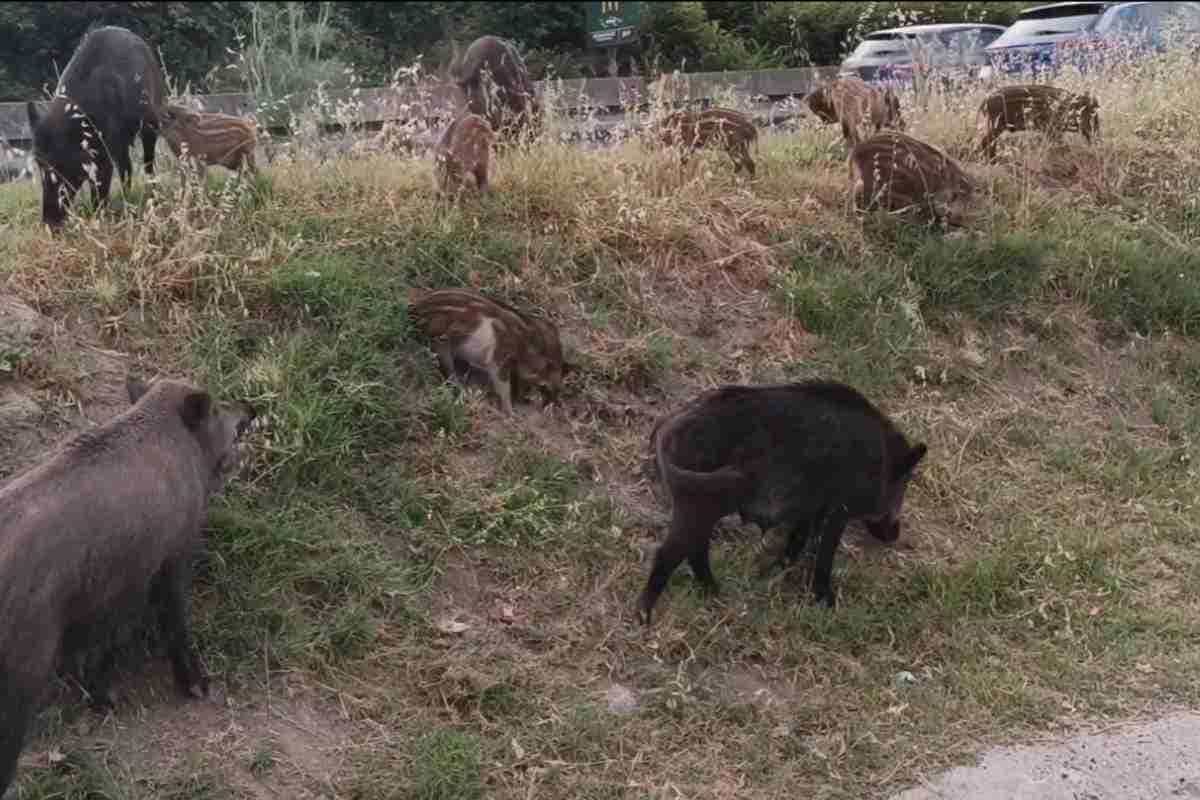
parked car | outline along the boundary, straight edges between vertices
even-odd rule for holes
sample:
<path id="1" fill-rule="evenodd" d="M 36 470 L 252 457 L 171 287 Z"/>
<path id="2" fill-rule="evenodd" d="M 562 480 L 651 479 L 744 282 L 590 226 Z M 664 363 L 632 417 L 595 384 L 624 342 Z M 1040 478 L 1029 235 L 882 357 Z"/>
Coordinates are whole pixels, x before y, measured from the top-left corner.
<path id="1" fill-rule="evenodd" d="M 839 75 L 854 75 L 869 83 L 908 84 L 916 69 L 924 68 L 945 79 L 973 76 L 988 63 L 984 48 L 1004 33 L 1005 27 L 991 24 L 952 23 L 907 26 L 876 31 L 867 35 L 841 65 Z"/>
<path id="2" fill-rule="evenodd" d="M 1023 10 L 1011 27 L 985 48 L 989 64 L 980 70 L 981 78 L 995 74 L 1018 75 L 1036 75 L 1054 71 L 1068 64 L 1084 69 L 1109 61 L 1117 52 L 1126 57 L 1138 57 L 1154 50 L 1161 52 L 1176 41 L 1188 41 L 1187 30 L 1196 30 L 1200 24 L 1200 2 L 1061 2 Z M 1177 28 L 1185 31 L 1184 36 L 1176 37 Z"/>
<path id="3" fill-rule="evenodd" d="M 1181 47 L 1193 51 L 1200 42 L 1200 2 L 1127 2 L 1115 4 L 1104 12 L 1090 29 L 1083 32 L 1078 40 L 1066 40 L 1060 46 L 1060 59 L 1085 70 L 1135 60 Z"/>

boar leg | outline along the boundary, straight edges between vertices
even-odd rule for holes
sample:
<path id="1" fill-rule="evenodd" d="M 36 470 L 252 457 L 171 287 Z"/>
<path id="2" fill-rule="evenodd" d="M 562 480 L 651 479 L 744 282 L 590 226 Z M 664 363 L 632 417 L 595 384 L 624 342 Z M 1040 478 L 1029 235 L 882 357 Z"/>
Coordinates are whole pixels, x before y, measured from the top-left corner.
<path id="1" fill-rule="evenodd" d="M 478 164 L 474 170 L 474 174 L 479 191 L 486 194 L 489 189 L 488 182 L 487 167 L 483 164 Z"/>
<path id="2" fill-rule="evenodd" d="M 0 796 L 3 796 L 15 777 L 18 761 L 33 708 L 32 698 L 25 687 L 15 685 L 14 675 L 0 673 Z"/>
<path id="3" fill-rule="evenodd" d="M 177 688 L 188 697 L 202 697 L 208 694 L 209 686 L 191 637 L 189 619 L 189 596 L 191 584 L 191 568 L 181 561 L 166 565 L 160 575 L 158 587 L 158 598 L 160 605 L 160 624 L 167 643 L 167 651 L 172 663 Z"/>
<path id="4" fill-rule="evenodd" d="M 670 577 L 681 561 L 687 558 L 695 576 L 707 588 L 715 593 L 719 591 L 719 587 L 711 570 L 708 551 L 712 528 L 719 516 L 708 504 L 693 498 L 679 497 L 672 518 L 669 534 L 656 552 L 648 581 L 639 601 L 639 608 L 645 625 L 650 626 L 652 609 L 668 583 Z"/>
<path id="5" fill-rule="evenodd" d="M 92 670 L 83 683 L 84 687 L 90 698 L 90 704 L 93 710 L 102 713 L 115 706 L 115 696 L 111 688 L 115 667 L 116 659 L 115 648 L 107 643 L 99 662 Z"/>
<path id="6" fill-rule="evenodd" d="M 118 147 L 114 154 L 123 192 L 127 193 L 130 189 L 133 168 L 132 161 L 130 154 L 130 145 L 128 144 L 124 147 Z"/>
<path id="7" fill-rule="evenodd" d="M 798 559 L 809 539 L 813 529 L 820 525 L 822 518 L 819 514 L 816 518 L 808 517 L 795 521 L 788 529 L 786 546 L 782 555 L 786 563 L 793 563 Z"/>
<path id="8" fill-rule="evenodd" d="M 445 378 L 449 379 L 458 380 L 460 376 L 456 368 L 452 350 L 452 345 L 448 339 L 442 338 L 435 342 L 434 347 L 439 359 L 439 362 Z"/>
<path id="9" fill-rule="evenodd" d="M 143 161 L 145 174 L 151 177 L 154 173 L 155 150 L 157 142 L 158 136 L 156 131 L 147 127 L 143 127 L 140 134 L 143 150 Z"/>
<path id="10" fill-rule="evenodd" d="M 749 152 L 749 145 L 745 142 L 739 142 L 734 148 L 732 155 L 736 169 L 745 168 L 753 179 L 755 175 L 755 164 Z"/>
<path id="11" fill-rule="evenodd" d="M 487 373 L 494 390 L 500 399 L 504 412 L 508 415 L 513 415 L 512 394 L 512 381 L 508 369 L 499 367 L 490 367 Z"/>
<path id="12" fill-rule="evenodd" d="M 97 209 L 108 203 L 109 194 L 112 180 L 113 166 L 109 159 L 96 160 L 96 180 L 92 182 L 94 204 Z"/>
<path id="13" fill-rule="evenodd" d="M 833 562 L 845 528 L 848 522 L 848 517 L 844 511 L 830 511 L 823 517 L 822 532 L 812 583 L 814 594 L 818 602 L 832 608 L 836 606 L 836 598 L 831 585 Z"/>

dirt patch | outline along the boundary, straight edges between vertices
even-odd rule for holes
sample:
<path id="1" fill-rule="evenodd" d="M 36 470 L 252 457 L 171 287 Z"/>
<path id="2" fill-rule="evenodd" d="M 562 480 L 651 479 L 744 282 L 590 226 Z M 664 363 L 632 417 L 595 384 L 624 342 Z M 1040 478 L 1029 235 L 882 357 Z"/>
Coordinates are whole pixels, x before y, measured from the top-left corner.
<path id="1" fill-rule="evenodd" d="M 923 786 L 895 794 L 891 800 L 997 800 L 1015 798 L 1023 800 L 1160 800 L 1164 798 L 1200 798 L 1200 760 L 1194 744 L 1200 740 L 1200 713 L 1179 713 L 1150 722 L 1129 723 L 1043 746 L 995 749 L 983 755 L 978 765 L 953 769 Z"/>

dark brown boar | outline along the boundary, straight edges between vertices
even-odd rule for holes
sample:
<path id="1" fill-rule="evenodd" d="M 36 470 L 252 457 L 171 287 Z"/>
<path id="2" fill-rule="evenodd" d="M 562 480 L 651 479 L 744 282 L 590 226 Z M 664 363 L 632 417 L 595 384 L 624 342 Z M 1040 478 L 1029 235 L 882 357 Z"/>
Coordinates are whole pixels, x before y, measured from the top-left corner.
<path id="1" fill-rule="evenodd" d="M 874 135 L 854 147 L 848 159 L 850 182 L 849 197 L 861 210 L 878 206 L 890 211 L 914 209 L 924 215 L 935 218 L 958 216 L 958 204 L 973 194 L 973 182 L 955 161 L 938 149 L 903 133 L 886 131 Z"/>
<path id="2" fill-rule="evenodd" d="M 189 603 L 193 554 L 200 542 L 209 500 L 238 465 L 238 440 L 255 416 L 249 407 L 219 408 L 208 393 L 178 381 L 160 380 L 148 387 L 131 378 L 126 385 L 133 407 L 99 427 L 75 438 L 40 464 L 10 480 L 0 490 L 0 796 L 11 783 L 28 725 L 57 664 L 97 641 L 120 620 L 139 616 L 152 605 L 157 606 L 178 689 L 187 696 L 205 695 L 209 686 L 191 638 Z M 88 687 L 93 698 L 108 698 L 113 659 L 107 657 Z"/>
<path id="3" fill-rule="evenodd" d="M 815 90 L 805 98 L 811 111 L 825 124 L 841 123 L 844 138 L 851 147 L 861 142 L 862 127 L 869 124 L 875 134 L 884 128 L 903 131 L 906 127 L 901 111 L 899 99 L 890 88 L 884 89 L 869 86 L 859 78 L 848 77 L 837 79 Z"/>
<path id="4" fill-rule="evenodd" d="M 977 113 L 977 132 L 980 137 L 979 149 L 989 159 L 995 158 L 996 142 L 1003 132 L 1012 131 L 1039 130 L 1057 142 L 1064 132 L 1079 132 L 1089 144 L 1100 135 L 1099 101 L 1090 94 L 1077 94 L 1054 86 L 1042 84 L 1023 84 L 1003 87 L 988 95 L 982 102 Z"/>
<path id="5" fill-rule="evenodd" d="M 135 136 L 141 135 L 145 173 L 152 176 L 159 121 L 157 117 L 166 93 L 164 74 L 152 49 L 141 37 L 121 27 L 103 27 L 87 32 L 62 74 L 53 99 L 44 110 L 29 101 L 27 112 L 33 139 L 33 152 L 42 174 L 42 222 L 55 230 L 62 226 L 71 200 L 85 182 L 91 183 L 97 205 L 108 202 L 114 160 L 126 190 L 133 174 L 129 151 Z"/>
<path id="6" fill-rule="evenodd" d="M 444 132 L 435 149 L 435 174 L 438 191 L 444 194 L 456 193 L 462 188 L 467 174 L 473 175 L 479 192 L 485 193 L 489 190 L 488 177 L 491 151 L 495 138 L 493 131 L 486 120 L 479 115 L 468 113 L 454 119 Z"/>
<path id="7" fill-rule="evenodd" d="M 684 110 L 675 111 L 665 117 L 659 127 L 659 140 L 665 147 L 678 147 L 681 151 L 681 160 L 685 162 L 691 153 L 703 147 L 715 146 L 725 150 L 734 162 L 735 172 L 744 167 L 753 178 L 756 172 L 755 163 L 750 154 L 750 145 L 757 145 L 758 137 L 757 129 L 749 118 L 737 111 L 723 108 L 710 108 L 699 112 Z"/>
<path id="8" fill-rule="evenodd" d="M 168 105 L 162 114 L 161 133 L 176 158 L 183 159 L 185 148 L 187 156 L 200 163 L 203 172 L 210 166 L 217 165 L 233 171 L 246 169 L 252 173 L 257 172 L 254 153 L 257 145 L 256 125 L 253 121 L 234 116 L 217 113 L 198 112 L 176 105 Z"/>
<path id="9" fill-rule="evenodd" d="M 513 43 L 495 36 L 487 35 L 473 41 L 453 71 L 457 84 L 465 96 L 468 110 L 486 119 L 498 137 L 507 141 L 524 132 L 535 135 L 540 127 L 541 111 L 535 88 L 529 76 L 524 62 Z"/>
<path id="10" fill-rule="evenodd" d="M 513 414 L 512 399 L 521 396 L 523 385 L 538 386 L 547 404 L 558 400 L 569 365 L 564 361 L 560 338 L 556 326 L 548 320 L 521 312 L 504 303 L 467 289 L 447 289 L 428 291 L 413 288 L 409 295 L 409 312 L 432 339 L 444 375 L 462 381 L 461 363 L 486 373 L 506 413 Z"/>
<path id="11" fill-rule="evenodd" d="M 706 392 L 657 423 L 651 436 L 658 475 L 673 499 L 670 531 L 657 552 L 638 608 L 645 624 L 650 625 L 652 610 L 677 565 L 686 558 L 696 578 L 712 593 L 719 590 L 709 562 L 710 537 L 716 521 L 735 511 L 764 531 L 782 525 L 789 533 L 784 559 L 796 560 L 810 535 L 818 535 L 819 549 L 812 585 L 817 601 L 832 607 L 836 601 L 831 581 L 833 559 L 848 521 L 862 519 L 871 535 L 884 542 L 896 541 L 900 532 L 899 517 L 908 483 L 927 450 L 924 444 L 911 445 L 884 414 L 852 387 L 832 382 L 809 382 L 754 387 L 730 385 Z"/>

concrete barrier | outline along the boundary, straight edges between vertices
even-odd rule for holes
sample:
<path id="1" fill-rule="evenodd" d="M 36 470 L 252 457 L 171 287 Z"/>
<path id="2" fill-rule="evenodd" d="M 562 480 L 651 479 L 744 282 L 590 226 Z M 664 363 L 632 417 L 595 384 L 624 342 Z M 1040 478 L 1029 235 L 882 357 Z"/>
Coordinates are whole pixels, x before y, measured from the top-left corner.
<path id="1" fill-rule="evenodd" d="M 302 109 L 320 108 L 323 127 L 339 127 L 344 122 L 374 129 L 389 121 L 424 117 L 431 122 L 453 112 L 459 102 L 458 90 L 450 84 L 432 81 L 415 87 L 366 89 L 322 93 L 319 97 L 312 91 L 268 107 L 259 107 L 252 94 L 221 94 L 197 96 L 193 99 L 200 109 L 242 116 L 254 115 L 261 126 L 275 133 L 286 133 L 291 114 Z M 757 98 L 774 100 L 806 94 L 817 83 L 837 75 L 837 67 L 731 72 L 690 73 L 671 78 L 674 102 L 709 101 L 729 92 L 749 100 Z M 541 80 L 534 83 L 539 96 L 545 98 L 549 87 L 555 107 L 572 114 L 586 109 L 613 112 L 630 103 L 642 104 L 649 100 L 647 81 L 639 77 L 557 80 L 548 87 Z M 25 103 L 0 103 L 0 137 L 23 149 L 31 144 Z"/>

